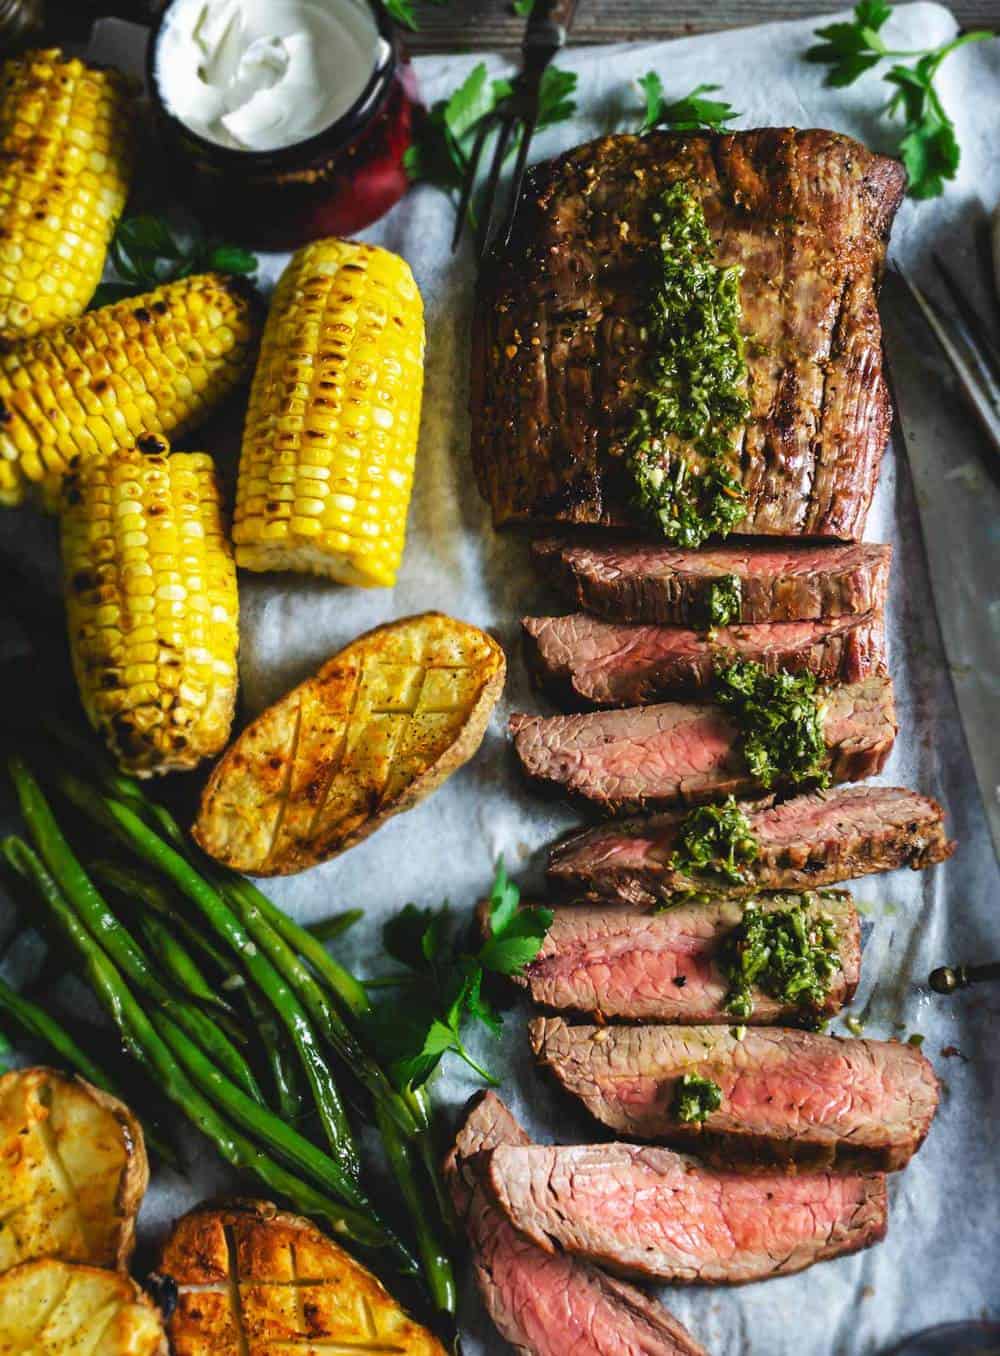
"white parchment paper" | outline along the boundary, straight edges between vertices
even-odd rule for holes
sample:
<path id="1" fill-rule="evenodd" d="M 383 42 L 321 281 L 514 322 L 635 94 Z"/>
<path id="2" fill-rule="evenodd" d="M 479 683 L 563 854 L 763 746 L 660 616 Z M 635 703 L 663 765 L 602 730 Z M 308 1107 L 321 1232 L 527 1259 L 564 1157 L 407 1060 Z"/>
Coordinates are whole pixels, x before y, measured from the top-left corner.
<path id="1" fill-rule="evenodd" d="M 921 500 L 934 511 L 931 590 L 911 473 L 898 448 L 887 453 L 867 536 L 895 545 L 889 632 L 901 732 L 883 780 L 917 788 L 942 800 L 961 848 L 950 863 L 923 874 L 900 872 L 863 881 L 856 890 L 870 924 L 856 1013 L 863 1013 L 870 1036 L 922 1035 L 945 1092 L 929 1141 L 905 1173 L 892 1179 L 890 1236 L 882 1246 L 793 1277 L 733 1290 L 664 1290 L 664 1299 L 715 1356 L 863 1356 L 933 1323 L 1000 1313 L 1000 1174 L 996 1144 L 1000 1110 L 997 1040 L 1000 992 L 987 988 L 949 1000 L 931 998 L 924 981 L 936 963 L 1000 958 L 996 925 L 1000 882 L 951 682 L 969 682 L 1000 627 L 997 550 L 1000 496 L 977 468 L 975 438 L 940 363 L 905 312 L 890 317 L 893 366 Z M 380 970 L 379 926 L 388 914 L 410 900 L 468 907 L 486 890 L 499 852 L 527 888 L 540 882 L 544 845 L 578 816 L 527 791 L 518 780 L 504 729 L 511 710 L 540 708 L 521 663 L 518 620 L 524 613 L 559 607 L 530 571 L 523 538 L 496 535 L 474 485 L 468 456 L 467 363 L 473 268 L 470 253 L 449 254 L 452 208 L 436 191 L 421 187 L 365 236 L 407 257 L 426 300 L 428 355 L 421 442 L 404 565 L 395 590 L 363 592 L 298 578 L 240 575 L 243 714 L 252 716 L 360 632 L 385 620 L 436 607 L 490 629 L 507 648 L 511 675 L 478 757 L 432 798 L 337 861 L 265 888 L 303 922 L 355 904 L 367 910 L 347 952 L 364 973 Z M 887 88 L 872 74 L 844 92 L 822 88 L 822 70 L 801 60 L 815 24 L 801 21 L 660 44 L 569 50 L 559 63 L 579 72 L 578 117 L 536 139 L 537 159 L 634 122 L 637 75 L 656 68 L 673 98 L 700 82 L 717 83 L 742 115 L 736 126 L 786 124 L 833 127 L 888 150 L 892 132 L 877 114 Z M 1000 110 L 1000 42 L 960 51 L 943 70 L 942 86 L 964 148 L 960 178 L 941 203 L 904 205 L 894 235 L 893 253 L 921 270 L 932 242 L 972 272 L 972 222 L 1000 196 L 996 140 Z M 535 1136 L 569 1142 L 595 1135 L 586 1117 L 557 1102 L 527 1056 L 523 1007 L 510 1010 L 501 1042 L 474 1036 L 475 1051 L 503 1076 L 505 1097 Z M 155 1182 L 143 1213 L 143 1236 L 153 1242 L 171 1218 L 223 1180 L 211 1152 L 201 1145 L 188 1183 L 168 1175 Z M 933 3 L 901 7 L 891 22 L 899 48 L 925 47 L 955 32 L 951 14 Z M 479 56 L 424 57 L 415 64 L 427 103 L 449 92 Z M 505 1351 L 466 1282 L 463 1335 L 469 1356 Z M 451 1066 L 435 1081 L 435 1098 L 452 1120 L 476 1084 Z M 966 645 L 959 673 L 950 673 L 942 649 L 934 597 Z M 53 534 L 22 515 L 9 515 L 17 540 L 51 555 Z M 106 25 L 98 40 L 138 60 L 137 31 Z M 984 710 L 1000 674 L 996 663 L 985 672 Z M 273 281 L 285 258 L 268 256 L 263 274 Z M 487 58 L 496 74 L 509 69 L 500 59 Z"/>

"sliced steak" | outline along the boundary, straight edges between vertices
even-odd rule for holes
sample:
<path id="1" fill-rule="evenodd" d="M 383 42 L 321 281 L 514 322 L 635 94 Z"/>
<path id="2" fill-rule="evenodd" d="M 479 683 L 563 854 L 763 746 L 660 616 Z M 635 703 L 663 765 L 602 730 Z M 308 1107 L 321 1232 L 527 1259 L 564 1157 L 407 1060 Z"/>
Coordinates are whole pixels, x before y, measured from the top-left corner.
<path id="1" fill-rule="evenodd" d="M 558 617 L 533 617 L 522 620 L 528 664 L 539 683 L 564 705 L 637 706 L 679 697 L 704 695 L 712 686 L 717 661 L 738 657 L 760 662 L 766 671 L 812 672 L 823 683 L 853 683 L 887 671 L 883 620 L 874 614 L 821 621 L 767 623 L 724 627 L 705 633 L 686 628 L 610 623 L 584 613 Z"/>
<path id="2" fill-rule="evenodd" d="M 495 267 L 481 271 L 474 313 L 471 389 L 473 463 L 496 524 L 527 522 L 631 525 L 639 523 L 624 455 L 651 355 L 646 335 L 648 293 L 659 245 L 652 214 L 658 196 L 680 179 L 701 199 L 719 264 L 741 266 L 740 290 L 752 403 L 740 461 L 748 511 L 738 528 L 743 533 L 860 539 L 891 421 L 876 295 L 891 223 L 905 186 L 903 167 L 846 137 L 823 130 L 759 129 L 726 134 L 657 132 L 644 136 L 608 136 L 531 170 L 510 243 Z"/>
<path id="3" fill-rule="evenodd" d="M 814 1263 L 860 1250 L 884 1238 L 888 1219 L 885 1175 L 768 1169 L 748 1171 L 712 1167 L 666 1148 L 612 1143 L 580 1147 L 499 1145 L 489 1156 L 488 1184 L 507 1219 L 540 1250 L 560 1250 L 623 1273 L 667 1281 L 738 1284 L 798 1272 Z"/>
<path id="4" fill-rule="evenodd" d="M 746 795 L 760 788 L 741 754 L 739 729 L 726 711 L 714 703 L 672 703 L 545 718 L 518 713 L 509 719 L 517 755 L 526 774 L 532 779 L 564 788 L 569 793 L 596 803 L 607 812 L 703 801 L 731 794 Z M 877 675 L 862 682 L 833 688 L 825 701 L 822 725 L 833 782 L 857 781 L 880 772 L 894 743 L 896 726 L 891 679 Z"/>
<path id="5" fill-rule="evenodd" d="M 582 1100 L 592 1115 L 620 1137 L 681 1143 L 697 1141 L 727 1155 L 804 1160 L 816 1166 L 895 1170 L 903 1168 L 925 1139 L 938 1104 L 938 1082 L 928 1061 L 915 1047 L 895 1041 L 840 1039 L 811 1032 L 755 1027 L 738 1039 L 725 1026 L 570 1026 L 560 1018 L 533 1020 L 528 1029 L 535 1054 L 567 1090 Z M 674 1113 L 678 1081 L 686 1073 L 712 1080 L 721 1089 L 721 1104 L 702 1124 L 681 1122 Z"/>
<path id="6" fill-rule="evenodd" d="M 935 801 L 903 788 L 851 785 L 791 798 L 779 804 L 745 808 L 760 854 L 745 866 L 747 881 L 745 887 L 709 873 L 688 874 L 670 865 L 684 812 L 673 812 L 605 824 L 572 835 L 553 846 L 547 871 L 552 882 L 573 892 L 575 897 L 592 897 L 646 905 L 673 899 L 677 894 L 692 891 L 740 895 L 762 890 L 809 888 L 903 867 L 921 870 L 949 857 L 956 846 L 947 836 L 942 809 Z"/>
<path id="7" fill-rule="evenodd" d="M 510 1226 L 481 1181 L 489 1152 L 501 1144 L 527 1145 L 528 1137 L 494 1093 L 486 1093 L 471 1109 L 444 1170 L 457 1211 L 464 1223 L 472 1249 L 476 1279 L 485 1308 L 504 1339 L 522 1356 L 693 1356 L 706 1356 L 704 1350 L 667 1311 L 640 1291 L 580 1260 L 540 1249 Z"/>
<path id="8" fill-rule="evenodd" d="M 734 1021 L 724 1006 L 729 985 L 718 964 L 722 943 L 742 921 L 744 904 L 731 898 L 708 902 L 682 903 L 660 913 L 643 914 L 628 906 L 569 905 L 553 909 L 553 922 L 537 956 L 517 978 L 536 1003 L 555 1009 L 585 1012 L 604 1017 L 691 1024 Z M 832 920 L 839 942 L 840 971 L 832 978 L 822 1016 L 838 1011 L 854 995 L 860 972 L 860 923 L 850 895 L 838 890 L 816 895 L 762 895 L 752 902 L 765 912 L 802 902 L 809 913 L 822 912 Z M 755 995 L 751 1023 L 768 1024 L 802 1015 L 799 1010 L 758 991 Z"/>
<path id="9" fill-rule="evenodd" d="M 739 621 L 747 625 L 776 621 L 805 621 L 882 612 L 887 595 L 892 548 L 886 545 L 746 542 L 691 550 L 641 542 L 577 542 L 560 539 L 542 539 L 533 545 L 534 560 L 574 605 L 611 621 L 703 627 L 710 623 L 709 608 L 713 588 L 735 576 L 740 598 Z"/>

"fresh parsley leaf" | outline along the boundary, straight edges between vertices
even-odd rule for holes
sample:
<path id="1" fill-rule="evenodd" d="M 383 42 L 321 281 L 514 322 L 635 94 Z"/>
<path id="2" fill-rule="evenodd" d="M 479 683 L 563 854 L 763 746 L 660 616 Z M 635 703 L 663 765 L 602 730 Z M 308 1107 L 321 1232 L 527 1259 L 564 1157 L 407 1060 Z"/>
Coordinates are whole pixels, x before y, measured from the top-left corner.
<path id="1" fill-rule="evenodd" d="M 119 224 L 110 248 L 110 257 L 117 279 L 99 285 L 91 302 L 91 307 L 98 307 L 151 290 L 166 283 L 201 272 L 216 271 L 233 274 L 254 275 L 259 264 L 254 253 L 196 233 L 182 240 L 177 237 L 163 218 L 149 214 L 123 219 Z"/>
<path id="2" fill-rule="evenodd" d="M 960 149 L 952 122 L 933 84 L 939 67 L 949 54 L 966 44 L 994 36 L 986 31 L 973 31 L 940 46 L 919 51 L 896 51 L 889 48 L 880 34 L 894 7 L 885 0 L 858 0 L 852 21 L 833 23 L 815 31 L 822 42 L 808 49 L 805 59 L 830 66 L 825 83 L 835 87 L 845 87 L 887 59 L 916 58 L 914 65 L 894 64 L 882 76 L 895 90 L 884 111 L 890 116 L 902 116 L 904 124 L 898 149 L 908 175 L 910 195 L 920 200 L 941 195 L 947 182 L 954 178 L 960 161 Z"/>
<path id="3" fill-rule="evenodd" d="M 578 74 L 550 65 L 543 73 L 539 91 L 539 109 L 537 128 L 542 129 L 570 119 L 576 111 L 575 94 L 578 82 Z"/>
<path id="4" fill-rule="evenodd" d="M 515 14 L 521 17 L 530 17 L 533 11 L 535 0 L 513 0 L 512 7 Z"/>
<path id="5" fill-rule="evenodd" d="M 419 26 L 416 20 L 413 0 L 384 0 L 386 10 L 394 21 L 411 30 L 417 30 Z M 432 0 L 432 3 L 443 4 L 446 0 Z"/>
<path id="6" fill-rule="evenodd" d="M 462 1029 L 466 1020 L 480 1021 L 495 1037 L 501 1032 L 502 1018 L 482 991 L 486 973 L 513 975 L 536 956 L 553 917 L 550 910 L 539 908 L 521 909 L 519 890 L 509 879 L 500 860 L 488 905 L 489 936 L 475 954 L 458 948 L 454 918 L 447 904 L 435 910 L 408 905 L 383 928 L 383 943 L 388 953 L 411 971 L 416 982 L 405 991 L 405 1020 L 401 1020 L 398 999 L 387 1001 L 377 1009 L 371 1022 L 371 1036 L 397 1087 L 418 1086 L 428 1079 L 446 1053 L 458 1056 L 489 1084 L 496 1083 L 491 1074 L 474 1060 L 463 1043 Z"/>
<path id="7" fill-rule="evenodd" d="M 640 134 L 658 127 L 679 131 L 689 131 L 703 129 L 722 130 L 740 114 L 727 102 L 701 97 L 720 89 L 718 85 L 700 84 L 680 99 L 670 102 L 665 101 L 663 81 L 657 72 L 651 70 L 638 79 L 638 83 L 644 94 L 645 108 Z"/>

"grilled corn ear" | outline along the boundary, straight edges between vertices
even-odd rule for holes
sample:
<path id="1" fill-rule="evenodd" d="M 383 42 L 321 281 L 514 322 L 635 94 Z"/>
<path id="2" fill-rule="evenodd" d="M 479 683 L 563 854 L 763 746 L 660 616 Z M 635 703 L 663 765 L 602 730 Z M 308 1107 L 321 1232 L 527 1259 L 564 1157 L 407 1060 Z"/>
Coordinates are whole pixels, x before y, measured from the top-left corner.
<path id="1" fill-rule="evenodd" d="M 254 721 L 219 761 L 205 788 L 193 835 L 204 851 L 234 869 L 262 875 L 290 874 L 311 867 L 362 840 L 392 816 L 412 807 L 473 756 L 481 742 L 491 713 L 503 687 L 506 665 L 503 650 L 485 631 L 438 613 L 427 613 L 386 624 L 358 638 Z"/>
<path id="2" fill-rule="evenodd" d="M 126 1268 L 134 1247 L 136 1216 L 148 1183 L 148 1167 L 141 1128 L 130 1110 L 116 1099 L 80 1080 L 43 1067 L 15 1071 L 0 1077 L 0 1217 L 5 1225 L 0 1232 L 0 1271 L 41 1256 L 111 1268 Z"/>
<path id="3" fill-rule="evenodd" d="M 66 481 L 62 519 L 62 550 L 71 654 L 84 709 L 124 769 L 141 776 L 189 768 L 223 748 L 232 722 L 237 684 L 238 607 L 235 567 L 225 532 L 212 458 L 201 452 L 168 454 L 166 442 L 150 435 L 131 448 L 81 460 Z"/>
<path id="4" fill-rule="evenodd" d="M 276 287 L 252 386 L 241 454 L 234 529 L 238 565 L 253 570 L 299 570 L 355 585 L 392 586 L 402 554 L 419 428 L 423 374 L 424 333 L 422 300 L 407 263 L 396 255 L 374 246 L 330 239 L 305 246 L 294 255 Z"/>
<path id="5" fill-rule="evenodd" d="M 409 1318 L 376 1277 L 303 1218 L 281 1212 L 270 1202 L 242 1201 L 227 1206 L 197 1208 L 179 1221 L 164 1246 L 159 1265 L 160 1275 L 177 1286 L 177 1304 L 167 1324 L 173 1356 L 220 1356 L 224 1353 L 252 1352 L 254 1356 L 285 1356 L 330 1353 L 393 1353 L 397 1356 L 445 1356 L 444 1348 L 432 1334 Z"/>
<path id="6" fill-rule="evenodd" d="M 48 1259 L 25 1263 L 0 1276 L 0 1353 L 28 1356 L 167 1356 L 167 1343 L 159 1313 L 130 1278 L 115 1272 Z"/>
<path id="7" fill-rule="evenodd" d="M 221 275 L 207 274 L 179 280 L 140 297 L 127 299 L 89 313 L 69 325 L 25 340 L 0 355 L 0 504 L 15 505 L 22 502 L 30 486 L 36 486 L 48 508 L 56 507 L 60 485 L 71 461 L 132 444 L 141 433 L 177 436 L 202 420 L 245 377 L 256 336 L 255 308 L 247 287 Z"/>
<path id="8" fill-rule="evenodd" d="M 135 102 L 132 84 L 114 70 L 96 70 L 53 49 L 34 51 L 4 61 L 0 70 L 0 338 L 7 341 L 29 336 L 83 313 L 101 278 L 107 250 L 127 196 L 134 155 Z"/>

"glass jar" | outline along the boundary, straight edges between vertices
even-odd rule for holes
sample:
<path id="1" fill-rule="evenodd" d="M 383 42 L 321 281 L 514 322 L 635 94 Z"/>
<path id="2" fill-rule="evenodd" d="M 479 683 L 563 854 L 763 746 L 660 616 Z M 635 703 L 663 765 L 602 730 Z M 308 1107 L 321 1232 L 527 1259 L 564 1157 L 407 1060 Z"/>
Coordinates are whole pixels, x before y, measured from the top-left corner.
<path id="1" fill-rule="evenodd" d="M 161 141 L 168 158 L 173 183 L 201 220 L 223 234 L 228 241 L 265 249 L 292 249 L 308 240 L 330 235 L 352 235 L 384 214 L 405 193 L 408 183 L 402 159 L 411 142 L 417 93 L 414 73 L 404 54 L 397 31 L 379 0 L 363 0 L 374 18 L 379 38 L 372 71 L 364 88 L 353 104 L 327 127 L 303 140 L 274 150 L 252 150 L 223 145 L 191 129 L 168 105 L 157 76 L 158 43 L 172 6 L 167 6 L 152 29 L 147 52 L 147 82 Z"/>

